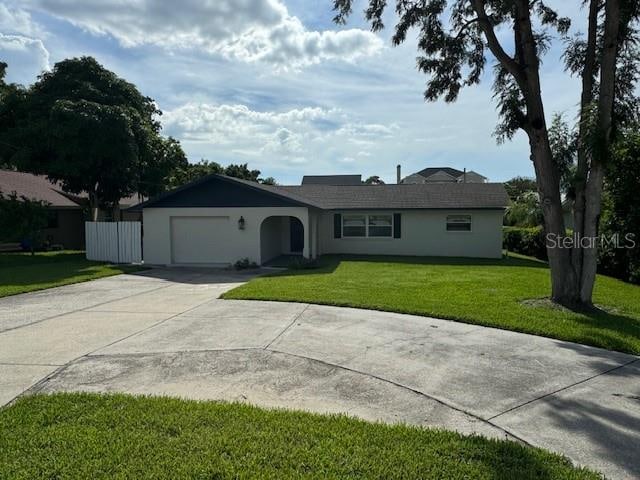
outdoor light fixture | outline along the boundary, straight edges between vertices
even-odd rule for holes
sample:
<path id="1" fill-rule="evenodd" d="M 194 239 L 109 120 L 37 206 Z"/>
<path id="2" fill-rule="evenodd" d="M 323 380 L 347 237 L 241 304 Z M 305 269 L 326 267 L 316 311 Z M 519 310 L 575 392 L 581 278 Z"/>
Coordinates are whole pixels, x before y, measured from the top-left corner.
<path id="1" fill-rule="evenodd" d="M 238 221 L 238 227 L 240 230 L 244 230 L 245 228 L 245 219 L 241 216 Z"/>

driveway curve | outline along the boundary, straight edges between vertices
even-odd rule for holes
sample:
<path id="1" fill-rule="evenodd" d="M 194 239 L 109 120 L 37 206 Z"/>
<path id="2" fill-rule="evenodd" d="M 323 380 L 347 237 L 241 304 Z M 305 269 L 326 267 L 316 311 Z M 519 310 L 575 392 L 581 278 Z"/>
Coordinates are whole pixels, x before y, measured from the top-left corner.
<path id="1" fill-rule="evenodd" d="M 419 316 L 295 303 L 219 300 L 218 295 L 250 278 L 250 274 L 210 270 L 158 269 L 0 299 L 0 406 L 27 392 L 85 391 L 175 395 L 187 398 L 243 401 L 267 407 L 299 408 L 324 413 L 345 413 L 370 420 L 432 426 L 525 442 L 564 454 L 577 463 L 599 470 L 612 478 L 640 478 L 640 361 L 638 357 L 545 338 Z"/>

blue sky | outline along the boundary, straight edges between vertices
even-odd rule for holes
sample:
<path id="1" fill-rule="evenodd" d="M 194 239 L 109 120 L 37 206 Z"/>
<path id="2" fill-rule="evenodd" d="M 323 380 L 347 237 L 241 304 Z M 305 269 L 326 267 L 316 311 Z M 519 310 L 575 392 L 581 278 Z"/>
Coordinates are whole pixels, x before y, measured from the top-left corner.
<path id="1" fill-rule="evenodd" d="M 34 83 L 38 73 L 65 58 L 90 54 L 119 75 L 136 84 L 143 93 L 155 99 L 163 113 L 164 133 L 179 138 L 191 162 L 204 158 L 222 163 L 246 163 L 283 183 L 297 184 L 303 174 L 362 173 L 394 182 L 397 163 L 407 175 L 428 166 L 449 166 L 474 170 L 498 182 L 518 175 L 533 176 L 526 138 L 522 135 L 499 147 L 492 136 L 497 119 L 488 76 L 479 86 L 464 90 L 456 104 L 424 103 L 422 95 L 426 78 L 415 70 L 415 33 L 400 47 L 390 46 L 390 29 L 373 35 L 362 20 L 363 3 L 357 4 L 349 25 L 338 27 L 332 23 L 331 0 L 184 0 L 176 7 L 174 2 L 154 0 L 83 0 L 11 0 L 0 3 L 0 58 L 9 64 L 8 80 L 24 84 Z M 562 112 L 573 117 L 579 97 L 579 83 L 563 72 L 559 49 L 554 47 L 544 60 L 542 77 L 547 113 Z M 574 20 L 574 31 L 579 31 L 584 15 L 577 1 L 551 1 Z M 393 26 L 392 11 L 386 24 Z"/>

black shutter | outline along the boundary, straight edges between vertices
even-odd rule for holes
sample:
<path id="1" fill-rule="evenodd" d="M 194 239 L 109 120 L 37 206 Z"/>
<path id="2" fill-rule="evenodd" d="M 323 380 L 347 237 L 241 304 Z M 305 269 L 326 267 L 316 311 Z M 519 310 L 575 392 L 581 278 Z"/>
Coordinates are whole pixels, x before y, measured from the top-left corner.
<path id="1" fill-rule="evenodd" d="M 341 214 L 336 213 L 335 215 L 334 213 L 334 238 L 341 238 Z"/>
<path id="2" fill-rule="evenodd" d="M 393 238 L 401 238 L 401 214 L 399 213 L 394 213 L 393 216 L 394 231 L 393 232 Z"/>

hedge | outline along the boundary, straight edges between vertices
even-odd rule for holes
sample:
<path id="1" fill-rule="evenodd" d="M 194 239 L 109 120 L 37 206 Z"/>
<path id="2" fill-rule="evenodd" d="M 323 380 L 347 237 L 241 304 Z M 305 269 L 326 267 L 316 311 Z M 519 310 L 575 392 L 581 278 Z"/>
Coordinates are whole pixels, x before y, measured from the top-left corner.
<path id="1" fill-rule="evenodd" d="M 503 248 L 509 251 L 520 254 L 537 258 L 543 260 L 547 260 L 547 254 L 544 230 L 540 227 L 503 227 Z"/>

